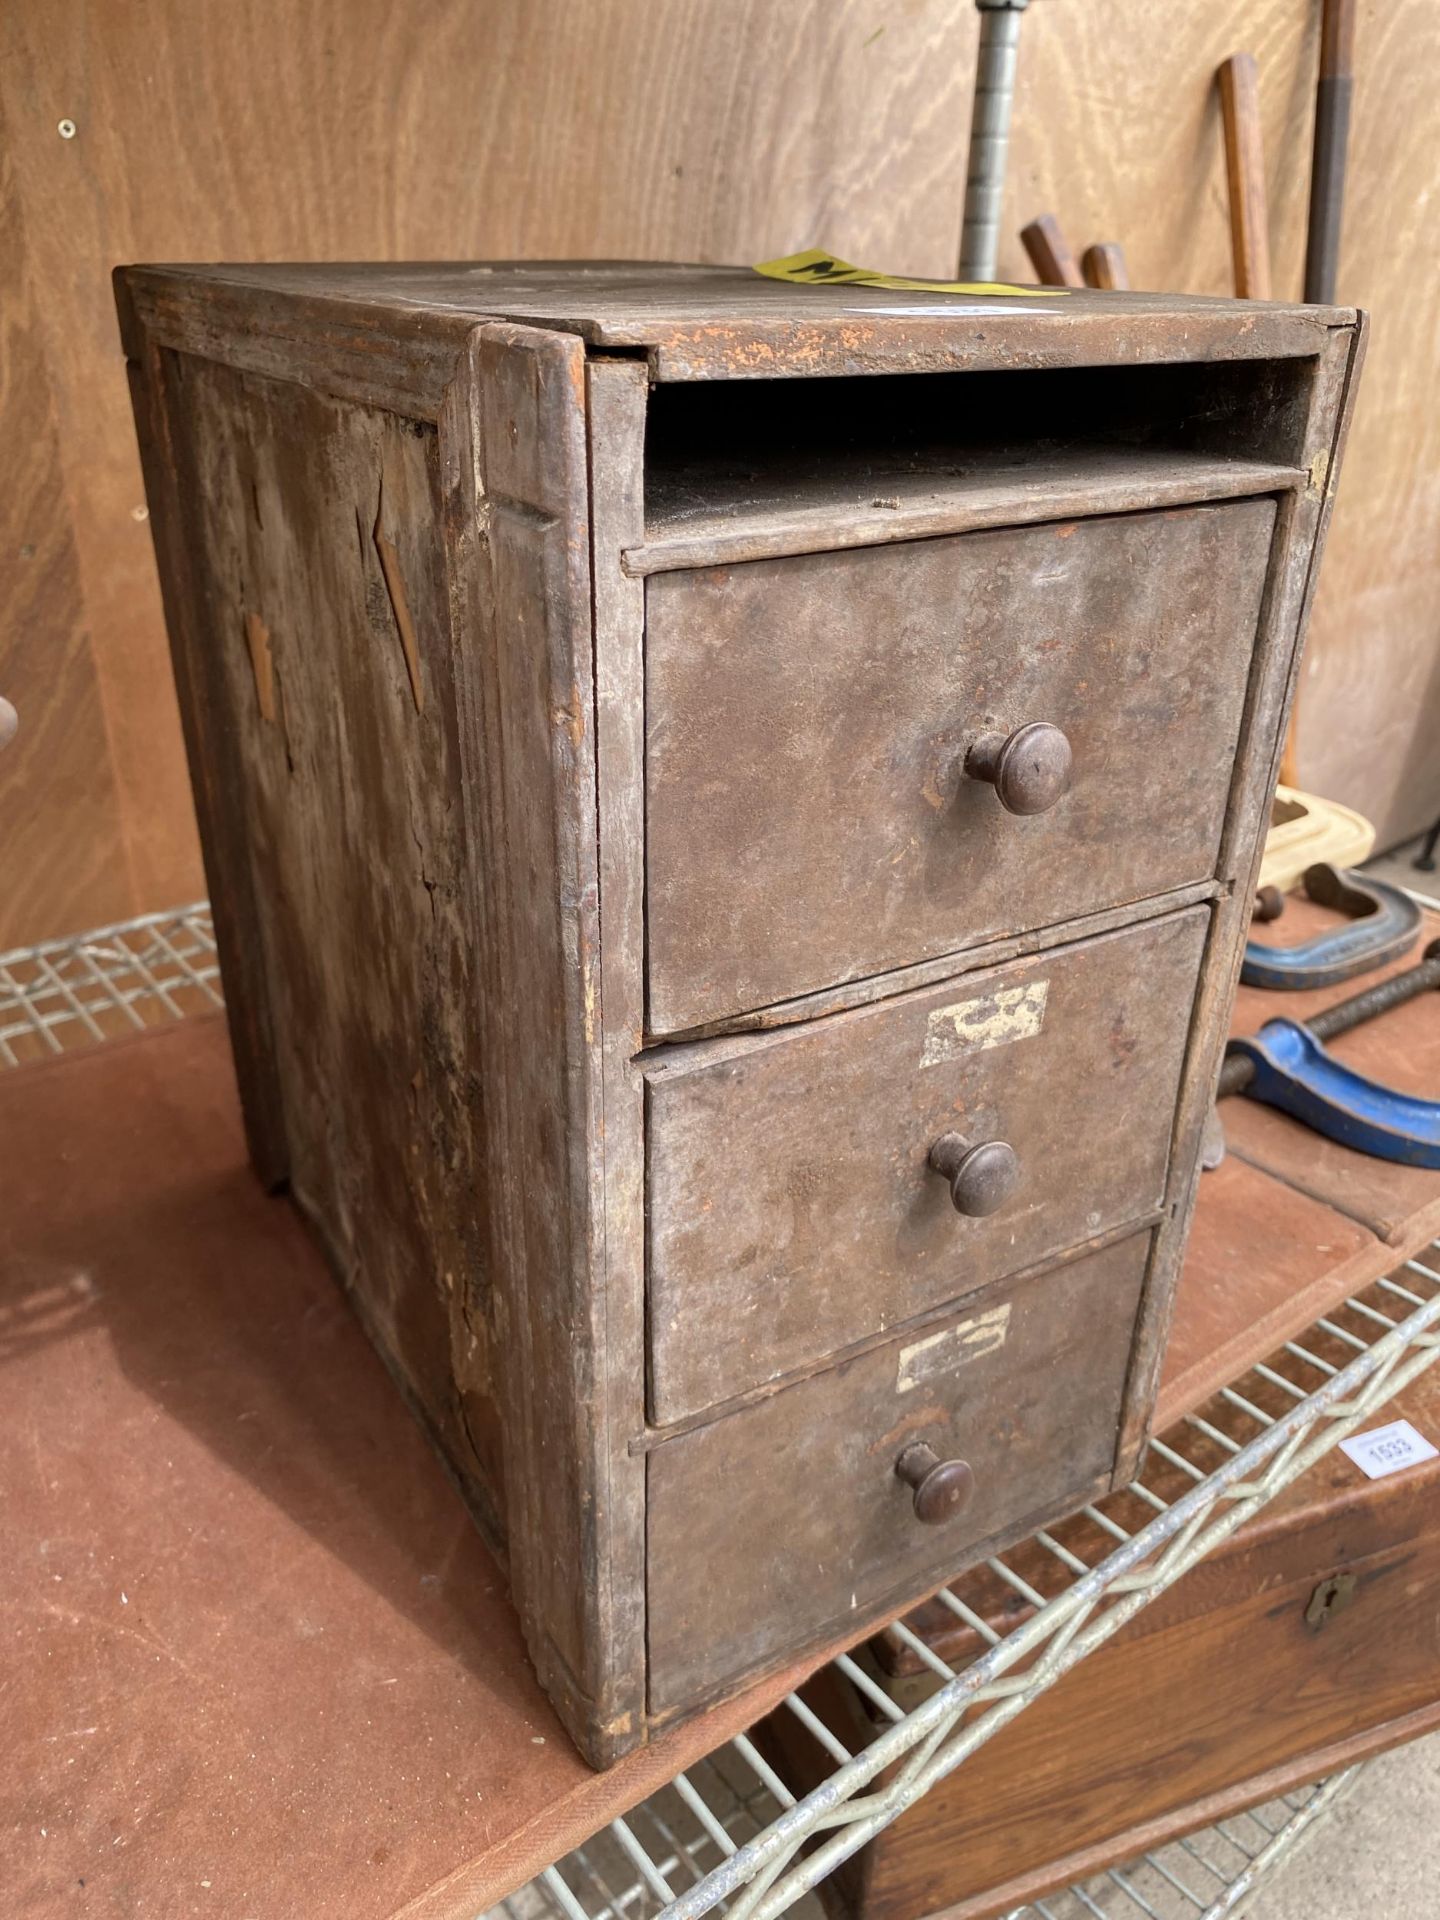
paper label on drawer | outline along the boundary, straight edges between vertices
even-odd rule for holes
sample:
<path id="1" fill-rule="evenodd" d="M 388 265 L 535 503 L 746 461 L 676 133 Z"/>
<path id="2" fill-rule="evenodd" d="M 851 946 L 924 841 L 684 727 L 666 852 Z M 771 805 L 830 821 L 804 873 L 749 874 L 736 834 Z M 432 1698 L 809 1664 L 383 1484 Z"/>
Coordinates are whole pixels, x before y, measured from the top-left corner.
<path id="1" fill-rule="evenodd" d="M 947 1328 L 902 1349 L 898 1357 L 897 1391 L 907 1392 L 1002 1347 L 1007 1337 L 1011 1306 L 1007 1303 L 969 1320 Z"/>
<path id="2" fill-rule="evenodd" d="M 934 1066 L 970 1053 L 1007 1044 L 1039 1034 L 1042 1028 L 1048 993 L 1048 981 L 1042 980 L 1009 988 L 935 1010 L 928 1017 L 925 1041 L 920 1061 L 921 1068 Z"/>
<path id="3" fill-rule="evenodd" d="M 1339 1441 L 1340 1448 L 1369 1479 L 1379 1478 L 1413 1465 L 1440 1457 L 1440 1451 L 1407 1421 L 1402 1419 Z"/>

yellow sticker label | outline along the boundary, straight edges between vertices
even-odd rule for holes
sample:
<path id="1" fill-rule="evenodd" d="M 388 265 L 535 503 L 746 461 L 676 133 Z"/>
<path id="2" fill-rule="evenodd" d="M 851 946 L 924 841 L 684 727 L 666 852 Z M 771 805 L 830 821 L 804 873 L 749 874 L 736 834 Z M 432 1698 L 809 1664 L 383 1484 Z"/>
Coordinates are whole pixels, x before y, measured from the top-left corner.
<path id="1" fill-rule="evenodd" d="M 813 249 L 756 265 L 753 270 L 762 275 L 795 284 L 814 285 L 850 285 L 893 290 L 978 296 L 1015 296 L 1052 298 L 1068 290 L 990 282 L 949 282 L 893 276 L 853 266 L 821 250 Z"/>

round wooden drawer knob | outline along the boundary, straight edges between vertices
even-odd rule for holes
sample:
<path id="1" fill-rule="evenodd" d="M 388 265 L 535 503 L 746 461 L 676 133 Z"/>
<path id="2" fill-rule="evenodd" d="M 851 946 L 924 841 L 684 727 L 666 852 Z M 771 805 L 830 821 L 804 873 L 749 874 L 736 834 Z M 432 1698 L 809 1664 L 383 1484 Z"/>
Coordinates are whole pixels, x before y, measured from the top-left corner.
<path id="1" fill-rule="evenodd" d="M 1071 785 L 1072 755 L 1070 744 L 1062 729 L 1045 722 L 1031 722 L 1006 735 L 998 733 L 982 735 L 968 751 L 964 771 L 969 777 L 993 784 L 1001 804 L 1009 812 L 1022 816 L 1039 814 L 1055 806 Z"/>
<path id="2" fill-rule="evenodd" d="M 0 697 L 0 750 L 8 745 L 14 737 L 18 729 L 19 721 L 16 709 L 7 699 Z"/>
<path id="3" fill-rule="evenodd" d="M 960 1459 L 942 1460 L 928 1444 L 916 1443 L 907 1447 L 898 1458 L 895 1469 L 897 1476 L 913 1489 L 913 1506 L 916 1519 L 927 1525 L 941 1525 L 970 1506 L 975 1490 L 975 1477 L 968 1463 Z"/>
<path id="4" fill-rule="evenodd" d="M 957 1133 L 946 1133 L 934 1142 L 927 1157 L 930 1167 L 949 1181 L 952 1201 L 957 1212 L 970 1217 L 985 1217 L 997 1211 L 1015 1190 L 1020 1178 L 1020 1161 L 1014 1149 L 1004 1141 L 973 1143 Z"/>

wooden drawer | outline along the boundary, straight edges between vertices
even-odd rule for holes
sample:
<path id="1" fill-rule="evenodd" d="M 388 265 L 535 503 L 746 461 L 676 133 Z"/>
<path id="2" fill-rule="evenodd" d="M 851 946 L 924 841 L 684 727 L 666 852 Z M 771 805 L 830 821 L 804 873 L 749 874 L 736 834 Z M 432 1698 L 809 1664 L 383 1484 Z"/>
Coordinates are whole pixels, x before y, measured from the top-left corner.
<path id="1" fill-rule="evenodd" d="M 689 1029 L 828 986 L 1202 880 L 1215 871 L 1274 524 L 1273 500 L 1257 500 L 1041 525 L 657 576 L 648 582 L 646 623 L 646 778 L 649 1025 L 655 1034 Z M 1072 786 L 1049 810 L 1026 817 L 1005 810 L 997 788 L 963 771 L 974 741 L 1038 722 L 1061 728 L 1073 753 Z"/>
<path id="2" fill-rule="evenodd" d="M 648 1212 L 652 1419 L 676 1421 L 1151 1213 L 1163 1202 L 1171 1126 L 1209 909 L 1200 906 L 798 1028 L 668 1050 L 648 1067 Z M 933 1142 L 954 1131 L 973 1141 L 1005 1140 L 1019 1157 L 1019 1184 L 988 1218 L 957 1213 L 946 1181 L 927 1165 Z"/>
<path id="3" fill-rule="evenodd" d="M 1063 1267 L 1043 1283 L 1023 1281 L 965 1315 L 932 1324 L 654 1449 L 648 1461 L 648 1586 L 651 1710 L 658 1713 L 720 1690 L 787 1649 L 822 1640 L 946 1581 L 1000 1533 L 1046 1522 L 1109 1484 L 1132 1328 L 1152 1236 L 1142 1233 Z M 941 1525 L 922 1524 L 894 1463 L 916 1442 L 970 1463 L 975 1483 L 970 1507 Z"/>

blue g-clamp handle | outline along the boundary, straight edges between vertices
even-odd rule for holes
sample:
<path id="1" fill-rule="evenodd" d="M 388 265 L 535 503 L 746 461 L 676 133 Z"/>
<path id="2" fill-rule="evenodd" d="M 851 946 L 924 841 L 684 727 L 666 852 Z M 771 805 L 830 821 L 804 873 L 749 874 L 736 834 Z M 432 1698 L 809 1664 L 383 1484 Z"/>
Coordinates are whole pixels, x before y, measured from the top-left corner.
<path id="1" fill-rule="evenodd" d="M 1241 974 L 1242 984 L 1270 989 L 1301 990 L 1331 986 L 1388 963 L 1405 953 L 1418 933 L 1422 919 L 1420 906 L 1400 888 L 1323 863 L 1308 868 L 1302 880 L 1309 899 L 1350 915 L 1349 921 L 1293 948 L 1281 948 L 1253 940 L 1247 942 Z"/>
<path id="2" fill-rule="evenodd" d="M 1245 1095 L 1291 1115 L 1325 1137 L 1378 1158 L 1413 1166 L 1440 1169 L 1440 1101 L 1413 1097 L 1357 1073 L 1334 1058 L 1318 1038 L 1297 1022 L 1281 1018 L 1268 1021 L 1254 1038 L 1231 1041 L 1226 1058 L 1248 1059 L 1253 1069 Z"/>

